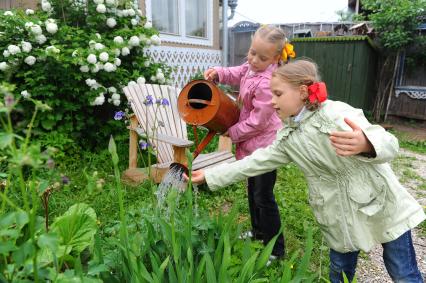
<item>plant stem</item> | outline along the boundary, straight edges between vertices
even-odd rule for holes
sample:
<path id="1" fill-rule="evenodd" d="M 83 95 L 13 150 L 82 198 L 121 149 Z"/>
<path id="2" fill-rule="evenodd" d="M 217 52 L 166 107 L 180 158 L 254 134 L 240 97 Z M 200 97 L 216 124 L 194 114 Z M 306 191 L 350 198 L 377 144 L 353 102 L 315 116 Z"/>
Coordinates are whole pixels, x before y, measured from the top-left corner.
<path id="1" fill-rule="evenodd" d="M 28 126 L 28 129 L 25 140 L 23 147 L 24 152 L 25 151 L 29 142 L 31 136 L 32 128 L 34 124 L 35 118 L 37 114 L 38 110 L 38 107 L 36 107 L 31 119 L 31 120 Z"/>

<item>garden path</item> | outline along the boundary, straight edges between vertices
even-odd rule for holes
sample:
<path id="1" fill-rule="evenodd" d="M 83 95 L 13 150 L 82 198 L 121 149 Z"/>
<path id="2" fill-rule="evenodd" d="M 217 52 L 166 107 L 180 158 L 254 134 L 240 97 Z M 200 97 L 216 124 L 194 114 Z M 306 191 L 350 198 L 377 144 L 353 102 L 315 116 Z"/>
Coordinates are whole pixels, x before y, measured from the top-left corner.
<path id="1" fill-rule="evenodd" d="M 426 154 L 415 153 L 404 149 L 400 149 L 400 157 L 393 163 L 393 167 L 401 182 L 423 207 L 426 207 L 426 192 L 424 188 L 422 190 L 419 186 L 426 184 Z M 392 282 L 385 268 L 382 258 L 382 247 L 379 245 L 369 253 L 361 256 L 360 255 L 357 270 L 357 280 L 361 283 L 383 283 Z M 414 245 L 416 252 L 417 261 L 424 278 L 426 278 L 426 237 L 424 229 L 422 235 L 421 230 L 417 228 L 412 231 Z M 406 177 L 407 172 L 412 172 Z"/>

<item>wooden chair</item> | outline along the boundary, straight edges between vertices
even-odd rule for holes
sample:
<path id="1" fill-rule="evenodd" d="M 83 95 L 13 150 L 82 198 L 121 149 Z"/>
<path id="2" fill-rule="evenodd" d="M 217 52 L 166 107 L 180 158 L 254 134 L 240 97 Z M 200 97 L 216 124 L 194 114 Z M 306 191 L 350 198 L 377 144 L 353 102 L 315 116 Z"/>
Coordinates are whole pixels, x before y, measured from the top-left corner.
<path id="1" fill-rule="evenodd" d="M 136 84 L 124 87 L 123 90 L 129 102 L 134 113 L 130 119 L 129 160 L 129 167 L 123 174 L 123 180 L 137 185 L 148 178 L 159 184 L 162 180 L 164 175 L 168 172 L 170 164 L 174 162 L 187 163 L 187 159 L 185 153 L 185 149 L 192 146 L 193 142 L 188 140 L 187 133 L 187 125 L 180 117 L 177 108 L 177 100 L 180 90 L 171 86 L 146 84 Z M 234 162 L 235 158 L 231 151 L 232 149 L 232 143 L 230 139 L 220 135 L 218 149 L 215 153 L 200 154 L 193 162 L 192 166 L 193 170 L 210 167 L 223 162 Z M 138 140 L 138 135 L 147 135 L 152 138 L 149 142 L 155 146 L 157 153 L 157 164 L 152 164 L 149 177 L 147 168 L 137 168 Z M 155 104 L 157 100 L 163 98 L 167 99 L 170 105 L 161 105 Z M 149 95 L 152 97 L 153 104 L 146 103 Z"/>

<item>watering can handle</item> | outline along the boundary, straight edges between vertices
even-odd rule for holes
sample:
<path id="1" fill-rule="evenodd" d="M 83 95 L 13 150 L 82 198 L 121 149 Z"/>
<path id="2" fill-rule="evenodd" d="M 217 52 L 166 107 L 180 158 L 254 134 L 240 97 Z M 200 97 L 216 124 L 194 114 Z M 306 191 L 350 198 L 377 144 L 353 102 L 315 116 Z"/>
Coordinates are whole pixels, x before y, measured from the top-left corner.
<path id="1" fill-rule="evenodd" d="M 212 101 L 201 99 L 188 99 L 188 104 L 193 103 L 197 103 L 207 105 L 214 105 L 210 102 Z"/>

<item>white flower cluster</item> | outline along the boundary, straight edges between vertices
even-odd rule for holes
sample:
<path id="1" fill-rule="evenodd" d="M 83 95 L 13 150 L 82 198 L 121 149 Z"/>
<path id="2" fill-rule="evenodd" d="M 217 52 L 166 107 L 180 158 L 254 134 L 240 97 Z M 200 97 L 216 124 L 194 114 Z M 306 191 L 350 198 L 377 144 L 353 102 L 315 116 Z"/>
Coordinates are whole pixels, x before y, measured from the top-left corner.
<path id="1" fill-rule="evenodd" d="M 21 50 L 19 46 L 11 44 L 12 45 L 9 45 L 7 50 L 10 55 L 14 55 L 22 52 L 21 51 Z"/>
<path id="2" fill-rule="evenodd" d="M 13 16 L 14 15 L 13 12 L 9 11 L 5 11 L 4 14 L 4 16 Z"/>
<path id="3" fill-rule="evenodd" d="M 26 22 L 25 24 L 25 28 L 33 35 L 37 43 L 41 45 L 45 43 L 47 40 L 46 36 L 43 35 L 42 32 L 41 26 L 32 22 Z M 52 26 L 48 28 L 52 31 L 54 30 L 54 27 Z M 57 27 L 56 25 L 56 29 L 57 31 Z"/>
<path id="4" fill-rule="evenodd" d="M 51 13 L 53 10 L 52 6 L 50 2 L 46 0 L 42 0 L 41 2 L 41 6 L 42 10 L 48 13 Z"/>
<path id="5" fill-rule="evenodd" d="M 105 98 L 104 93 L 100 93 L 98 97 L 96 97 L 94 101 L 91 102 L 91 105 L 95 106 L 104 104 L 105 100 Z"/>
<path id="6" fill-rule="evenodd" d="M 33 15 L 34 14 L 34 10 L 30 9 L 26 9 L 25 11 L 26 15 Z"/>
<path id="7" fill-rule="evenodd" d="M 56 20 L 50 19 L 49 19 L 45 21 L 45 24 L 47 32 L 51 34 L 55 34 L 58 30 L 58 27 L 55 21 Z"/>
<path id="8" fill-rule="evenodd" d="M 36 58 L 35 57 L 30 55 L 31 56 L 26 57 L 24 60 L 25 63 L 31 66 L 32 65 L 36 62 Z"/>
<path id="9" fill-rule="evenodd" d="M 0 62 L 0 70 L 3 71 L 7 71 L 5 70 L 9 69 L 9 65 L 5 62 Z"/>
<path id="10" fill-rule="evenodd" d="M 22 97 L 26 99 L 30 98 L 31 95 L 30 94 L 27 90 L 25 90 L 21 92 Z"/>
<path id="11" fill-rule="evenodd" d="M 146 80 L 143 76 L 142 76 L 138 78 L 137 81 L 138 84 L 145 84 Z"/>
<path id="12" fill-rule="evenodd" d="M 61 53 L 60 52 L 60 50 L 54 46 L 47 46 L 45 50 L 46 54 L 50 55 L 55 54 Z"/>
<path id="13" fill-rule="evenodd" d="M 21 43 L 22 51 L 26 53 L 29 53 L 31 51 L 32 47 L 31 43 L 30 42 L 22 41 Z"/>
<path id="14" fill-rule="evenodd" d="M 97 82 L 95 79 L 86 79 L 85 81 L 88 86 L 92 89 L 96 89 L 95 90 L 99 88 L 100 87 L 102 86 L 98 83 Z"/>
<path id="15" fill-rule="evenodd" d="M 111 28 L 114 28 L 116 26 L 117 22 L 116 22 L 115 18 L 111 18 L 113 17 L 109 18 L 106 20 L 106 22 L 107 26 Z"/>
<path id="16" fill-rule="evenodd" d="M 114 87 L 109 87 L 108 90 L 109 93 L 111 93 L 111 98 L 108 99 L 108 102 L 111 103 L 116 106 L 119 106 L 121 102 L 120 98 L 120 94 L 118 94 L 116 88 Z"/>
<path id="17" fill-rule="evenodd" d="M 159 70 L 158 68 L 155 76 L 151 76 L 150 80 L 154 82 L 157 81 L 160 83 L 164 84 L 166 82 L 165 75 L 164 76 L 163 72 L 159 67 Z"/>

